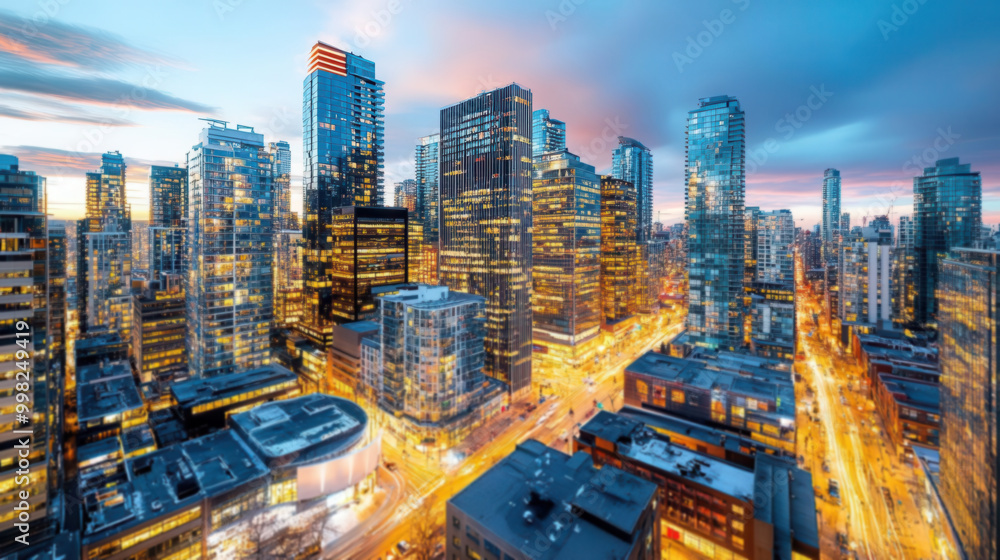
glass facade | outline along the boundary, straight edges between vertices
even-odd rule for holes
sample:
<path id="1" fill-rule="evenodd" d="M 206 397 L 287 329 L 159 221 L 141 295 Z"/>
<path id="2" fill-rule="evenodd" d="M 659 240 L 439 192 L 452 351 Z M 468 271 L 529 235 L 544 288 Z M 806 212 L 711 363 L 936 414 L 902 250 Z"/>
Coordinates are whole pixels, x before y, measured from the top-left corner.
<path id="1" fill-rule="evenodd" d="M 755 281 L 784 284 L 794 284 L 794 260 L 793 245 L 795 240 L 794 221 L 791 210 L 777 210 L 759 213 L 756 229 L 756 266 L 757 272 Z"/>
<path id="2" fill-rule="evenodd" d="M 653 165 L 651 151 L 637 140 L 625 137 L 618 137 L 619 145 L 612 154 L 612 176 L 631 183 L 637 194 L 636 200 L 637 222 L 637 243 L 643 243 L 652 237 L 653 175 Z"/>
<path id="3" fill-rule="evenodd" d="M 483 390 L 484 340 L 486 332 L 485 298 L 451 291 L 446 287 L 417 285 L 380 299 L 380 339 L 383 382 L 381 405 L 393 413 L 401 413 L 414 423 L 426 425 L 442 425 L 461 415 L 475 412 Z"/>
<path id="4" fill-rule="evenodd" d="M 953 248 L 972 247 L 978 238 L 982 222 L 982 188 L 980 174 L 971 170 L 971 164 L 961 164 L 958 158 L 937 160 L 934 167 L 925 168 L 923 176 L 914 178 L 914 243 L 916 286 L 914 317 L 919 324 L 928 324 L 934 322 L 936 310 L 935 294 L 937 279 L 939 258 Z"/>
<path id="5" fill-rule="evenodd" d="M 737 99 L 727 96 L 700 99 L 699 108 L 689 112 L 686 133 L 685 216 L 688 226 L 689 292 L 688 333 L 693 343 L 710 348 L 735 348 L 743 344 L 742 309 L 745 263 L 744 231 L 745 219 L 745 116 Z"/>
<path id="6" fill-rule="evenodd" d="M 148 226 L 149 252 L 148 271 L 150 280 L 159 280 L 163 274 L 184 274 L 186 261 L 186 238 L 187 228 L 183 226 L 179 227 L 156 227 Z"/>
<path id="7" fill-rule="evenodd" d="M 828 260 L 835 253 L 836 237 L 840 230 L 841 208 L 841 178 L 839 170 L 831 168 L 824 171 L 822 194 L 822 218 L 821 235 L 824 260 Z"/>
<path id="8" fill-rule="evenodd" d="M 545 153 L 566 150 L 566 122 L 551 118 L 548 109 L 537 109 L 532 112 L 532 157 L 538 157 Z"/>
<path id="9" fill-rule="evenodd" d="M 486 374 L 508 384 L 512 392 L 517 393 L 531 388 L 532 328 L 531 290 L 532 280 L 532 132 L 531 127 L 532 95 L 530 90 L 512 84 L 441 109 L 440 174 L 441 227 L 440 282 L 456 291 L 481 295 L 487 299 Z"/>
<path id="10" fill-rule="evenodd" d="M 899 221 L 896 244 L 893 250 L 893 314 L 895 319 L 905 325 L 914 320 L 914 308 L 916 296 L 915 275 L 914 222 L 910 216 L 900 216 Z"/>
<path id="11" fill-rule="evenodd" d="M 126 165 L 120 152 L 109 152 L 102 155 L 101 171 L 86 174 L 86 190 L 87 204 L 85 218 L 77 222 L 77 277 L 79 328 L 81 333 L 97 330 L 108 329 L 127 339 L 130 335 L 132 312 L 131 306 L 132 230 L 130 209 L 125 197 Z"/>
<path id="12" fill-rule="evenodd" d="M 838 314 L 842 321 L 875 325 L 882 321 L 891 321 L 891 251 L 892 237 L 887 218 L 873 220 L 870 226 L 856 228 L 841 242 L 838 275 L 839 283 Z"/>
<path id="13" fill-rule="evenodd" d="M 533 293 L 532 297 L 534 353 L 536 357 L 555 367 L 581 368 L 594 356 L 594 344 L 600 329 L 600 265 L 601 231 L 600 179 L 593 166 L 581 162 L 579 157 L 563 149 L 534 158 L 533 202 L 533 248 L 532 263 Z"/>
<path id="14" fill-rule="evenodd" d="M 417 192 L 417 182 L 413 179 L 406 179 L 394 185 L 394 207 L 406 208 L 410 212 L 416 212 Z"/>
<path id="15" fill-rule="evenodd" d="M 423 221 L 424 242 L 430 244 L 437 244 L 439 240 L 439 156 L 440 134 L 434 134 L 420 138 L 416 147 L 415 158 L 415 165 L 417 189 L 417 215 Z"/>
<path id="16" fill-rule="evenodd" d="M 940 485 L 942 497 L 968 558 L 992 558 L 996 556 L 998 527 L 997 478 L 998 474 L 997 437 L 998 404 L 997 400 L 998 340 L 1000 336 L 1000 253 L 994 251 L 958 250 L 942 258 L 937 285 L 938 317 L 940 339 L 942 433 L 940 439 Z"/>
<path id="17" fill-rule="evenodd" d="M 750 313 L 750 337 L 751 347 L 756 355 L 771 358 L 793 360 L 796 352 L 795 291 L 793 282 L 777 283 L 755 282 L 746 285 L 746 291 L 751 300 Z"/>
<path id="18" fill-rule="evenodd" d="M 4 397 L 0 403 L 0 422 L 7 427 L 9 458 L 0 463 L 0 478 L 6 482 L 0 489 L 0 501 L 8 505 L 0 514 L 0 534 L 5 540 L 0 549 L 1 553 L 11 546 L 22 546 L 14 542 L 14 536 L 22 533 L 14 527 L 18 512 L 13 509 L 20 499 L 19 492 L 28 492 L 32 542 L 42 539 L 51 529 L 52 514 L 57 511 L 49 496 L 60 488 L 58 482 L 62 469 L 60 442 L 59 389 L 62 375 L 50 370 L 48 349 L 50 328 L 48 238 L 45 199 L 45 179 L 30 171 L 20 171 L 17 157 L 0 154 L 0 232 L 3 240 L 0 246 L 0 259 L 4 263 L 0 275 L 3 280 L 0 301 L 3 311 L 0 323 L 0 375 L 4 382 Z M 33 468 L 26 484 L 14 484 L 19 465 L 13 447 L 16 443 L 10 429 L 32 431 L 27 458 Z M 33 342 L 31 365 L 27 367 L 27 378 L 18 363 L 17 351 L 22 349 L 25 342 Z M 30 423 L 19 421 L 17 408 L 20 398 L 15 399 L 15 389 L 29 397 L 28 407 Z M 27 322 L 28 328 L 18 328 L 18 322 Z M 26 380 L 31 384 L 23 391 Z"/>
<path id="19" fill-rule="evenodd" d="M 744 234 L 744 284 L 748 284 L 756 281 L 757 277 L 758 243 L 758 221 L 761 213 L 759 207 L 745 207 Z"/>
<path id="20" fill-rule="evenodd" d="M 188 168 L 161 166 L 153 165 L 150 170 L 149 182 L 150 186 L 150 206 L 149 227 L 181 227 L 185 225 L 188 205 Z"/>
<path id="21" fill-rule="evenodd" d="M 354 295 L 335 293 L 332 230 L 336 209 L 348 206 L 379 207 L 383 205 L 382 191 L 384 138 L 383 129 L 384 98 L 383 83 L 375 78 L 375 65 L 371 61 L 320 42 L 313 46 L 309 59 L 309 73 L 303 83 L 303 149 L 304 165 L 303 192 L 305 245 L 303 271 L 304 278 L 303 323 L 309 324 L 308 335 L 324 347 L 329 347 L 335 318 L 334 302 Z"/>
<path id="22" fill-rule="evenodd" d="M 185 290 L 188 325 L 188 350 L 189 368 L 192 376 L 209 377 L 270 365 L 269 337 L 273 309 L 272 278 L 273 240 L 272 217 L 272 175 L 269 155 L 261 134 L 248 127 L 229 128 L 223 123 L 215 122 L 201 132 L 199 141 L 188 155 L 190 187 L 187 274 Z"/>
<path id="23" fill-rule="evenodd" d="M 618 333 L 630 325 L 630 321 L 637 312 L 638 286 L 636 275 L 636 258 L 639 253 L 636 241 L 636 191 L 631 183 L 608 176 L 601 176 L 601 226 L 600 281 L 602 315 L 602 326 L 607 330 Z"/>

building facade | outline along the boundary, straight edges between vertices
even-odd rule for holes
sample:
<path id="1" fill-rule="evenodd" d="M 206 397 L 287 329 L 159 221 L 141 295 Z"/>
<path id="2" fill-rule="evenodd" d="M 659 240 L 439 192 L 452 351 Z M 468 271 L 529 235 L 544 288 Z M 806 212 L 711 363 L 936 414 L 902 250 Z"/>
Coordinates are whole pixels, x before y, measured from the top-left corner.
<path id="1" fill-rule="evenodd" d="M 332 245 L 335 209 L 352 206 L 379 207 L 383 205 L 382 192 L 384 139 L 383 128 L 384 100 L 383 83 L 375 78 L 375 63 L 318 41 L 312 48 L 309 58 L 309 73 L 303 83 L 303 151 L 304 165 L 303 192 L 305 244 L 303 266 L 304 288 L 302 323 L 308 324 L 309 331 L 325 347 L 329 346 L 331 327 L 335 321 L 334 264 L 332 260 L 337 249 Z"/>
<path id="2" fill-rule="evenodd" d="M 440 208 L 439 197 L 439 157 L 440 135 L 435 133 L 419 139 L 415 152 L 415 172 L 417 187 L 417 213 L 423 224 L 424 242 L 436 246 L 439 240 L 439 212 Z"/>
<path id="3" fill-rule="evenodd" d="M 689 299 L 687 328 L 693 344 L 714 348 L 733 348 L 743 345 L 742 310 L 745 257 L 744 239 L 745 155 L 745 115 L 737 99 L 727 96 L 700 99 L 699 108 L 689 112 L 686 133 L 687 162 L 686 167 L 685 217 L 688 225 Z"/>
<path id="4" fill-rule="evenodd" d="M 439 282 L 459 292 L 481 295 L 487 298 L 486 374 L 508 384 L 512 393 L 520 393 L 531 388 L 532 332 L 531 288 L 532 284 L 532 129 L 532 95 L 530 90 L 511 84 L 444 108 L 440 115 L 440 159 L 441 243 Z"/>
<path id="5" fill-rule="evenodd" d="M 637 215 L 636 232 L 637 243 L 644 243 L 652 237 L 653 175 L 653 164 L 651 150 L 635 139 L 619 136 L 618 140 L 619 144 L 612 154 L 612 177 L 630 182 L 636 192 L 636 211 Z"/>
<path id="6" fill-rule="evenodd" d="M 532 157 L 536 157 L 549 152 L 560 151 L 566 149 L 566 123 L 550 117 L 549 109 L 537 109 L 532 112 Z"/>
<path id="7" fill-rule="evenodd" d="M 841 178 L 839 170 L 831 168 L 824 171 L 822 194 L 822 217 L 821 236 L 824 260 L 829 260 L 836 252 L 837 235 L 841 230 Z"/>
<path id="8" fill-rule="evenodd" d="M 1000 305 L 1000 253 L 995 251 L 959 250 L 941 260 L 937 288 L 941 373 L 940 403 L 942 427 L 940 438 L 940 479 L 941 495 L 968 558 L 991 558 L 996 555 L 998 544 L 998 491 L 997 391 L 997 376 L 1000 359 Z"/>
<path id="9" fill-rule="evenodd" d="M 938 258 L 952 249 L 973 247 L 978 238 L 982 221 L 982 186 L 979 172 L 972 171 L 969 163 L 962 164 L 957 157 L 937 161 L 934 167 L 925 168 L 922 176 L 914 178 L 914 241 L 916 288 L 914 320 L 921 324 L 933 323 L 935 319 L 938 266 Z"/>
<path id="10" fill-rule="evenodd" d="M 563 149 L 535 156 L 534 163 L 533 204 L 533 337 L 536 357 L 548 367 L 560 368 L 568 366 L 574 370 L 582 369 L 593 358 L 600 325 L 601 182 L 593 167 L 580 161 L 579 157 Z"/>
<path id="11" fill-rule="evenodd" d="M 757 248 L 756 255 L 756 277 L 754 281 L 783 284 L 794 284 L 794 257 L 793 246 L 795 238 L 794 225 L 794 220 L 790 210 L 774 210 L 776 211 L 761 212 L 758 217 L 758 223 L 756 235 Z"/>
<path id="12" fill-rule="evenodd" d="M 637 257 L 639 253 L 636 238 L 636 191 L 629 182 L 608 176 L 601 176 L 601 228 L 600 277 L 601 325 L 605 330 L 620 335 L 631 326 L 638 309 Z"/>
<path id="13" fill-rule="evenodd" d="M 406 179 L 394 185 L 394 206 L 407 209 L 411 213 L 416 211 L 417 207 L 417 182 L 413 179 Z"/>
<path id="14" fill-rule="evenodd" d="M 873 220 L 871 225 L 856 229 L 847 235 L 840 248 L 839 269 L 839 306 L 838 315 L 845 323 L 865 323 L 869 325 L 890 324 L 892 319 L 891 256 L 892 235 L 887 226 L 887 218 L 883 220 Z"/>
<path id="15" fill-rule="evenodd" d="M 270 159 L 261 134 L 241 125 L 234 129 L 221 122 L 212 122 L 189 153 L 190 187 L 187 274 L 185 289 L 188 326 L 187 348 L 191 375 L 208 377 L 264 366 L 270 363 L 269 337 L 273 311 L 272 274 L 273 244 L 272 217 L 272 195 Z"/>

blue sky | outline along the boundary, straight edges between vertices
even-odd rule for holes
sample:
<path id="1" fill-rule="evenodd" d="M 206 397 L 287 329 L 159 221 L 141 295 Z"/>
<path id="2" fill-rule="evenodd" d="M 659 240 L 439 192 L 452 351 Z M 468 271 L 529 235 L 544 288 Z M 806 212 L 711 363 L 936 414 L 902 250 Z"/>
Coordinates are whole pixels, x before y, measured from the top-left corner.
<path id="1" fill-rule="evenodd" d="M 1000 2 L 939 0 L 796 1 L 724 0 L 706 2 L 561 0 L 479 2 L 394 0 L 271 3 L 258 0 L 205 0 L 162 3 L 61 0 L 11 1 L 0 7 L 0 152 L 19 155 L 23 166 L 48 177 L 51 214 L 75 218 L 83 213 L 84 172 L 97 168 L 101 151 L 120 150 L 130 161 L 128 193 L 136 220 L 147 216 L 149 164 L 183 162 L 207 116 L 254 126 L 270 140 L 286 139 L 293 147 L 293 173 L 301 174 L 301 90 L 309 48 L 318 39 L 372 59 L 386 92 L 386 185 L 411 176 L 415 139 L 436 130 L 439 108 L 513 80 L 533 90 L 535 108 L 545 107 L 568 126 L 568 147 L 600 170 L 608 170 L 616 135 L 635 137 L 654 150 L 655 209 L 666 224 L 683 220 L 684 122 L 701 97 L 726 94 L 738 97 L 747 115 L 748 166 L 747 203 L 767 209 L 791 208 L 800 226 L 818 222 L 822 170 L 836 166 L 843 174 L 844 207 L 858 223 L 863 215 L 912 212 L 912 177 L 937 158 L 960 157 L 983 174 L 985 223 L 1000 223 L 1000 109 L 1000 41 L 989 23 L 1000 21 Z"/>

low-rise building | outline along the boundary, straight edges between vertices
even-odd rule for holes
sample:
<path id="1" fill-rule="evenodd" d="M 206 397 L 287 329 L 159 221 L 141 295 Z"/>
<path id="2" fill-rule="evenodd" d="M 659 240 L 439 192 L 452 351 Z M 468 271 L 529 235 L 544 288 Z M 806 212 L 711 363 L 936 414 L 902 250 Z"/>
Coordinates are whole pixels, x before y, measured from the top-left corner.
<path id="1" fill-rule="evenodd" d="M 186 431 L 193 437 L 224 428 L 229 416 L 270 401 L 293 398 L 300 394 L 298 379 L 294 373 L 282 367 L 272 365 L 263 368 L 206 378 L 195 378 L 171 384 L 170 391 Z"/>
<path id="2" fill-rule="evenodd" d="M 359 321 L 340 325 L 333 325 L 333 343 L 330 351 L 331 375 L 333 384 L 350 396 L 357 395 L 361 383 L 361 341 L 366 336 L 379 334 L 379 323 L 375 321 Z"/>
<path id="3" fill-rule="evenodd" d="M 655 484 L 613 467 L 597 470 L 587 455 L 579 452 L 572 457 L 534 440 L 528 440 L 516 447 L 514 451 L 449 500 L 446 509 L 446 558 L 544 560 L 591 558 L 606 560 L 651 560 L 660 558 L 657 488 Z"/>
<path id="4" fill-rule="evenodd" d="M 660 490 L 661 550 L 681 545 L 705 557 L 732 560 L 819 559 L 819 537 L 811 474 L 796 467 L 793 460 L 759 453 L 749 468 L 698 452 L 672 442 L 670 437 L 655 432 L 641 423 L 613 413 L 601 411 L 581 428 L 574 442 L 574 449 L 589 454 L 595 465 L 621 469 L 656 483 Z"/>
<path id="5" fill-rule="evenodd" d="M 941 427 L 940 394 L 940 385 L 883 374 L 878 374 L 877 382 L 872 391 L 876 408 L 881 416 L 887 432 L 898 453 L 907 460 L 915 461 L 913 446 L 919 446 L 935 449 L 939 449 L 939 434 Z"/>
<path id="6" fill-rule="evenodd" d="M 79 429 L 77 440 L 78 445 L 83 445 L 107 438 L 118 438 L 124 429 L 143 424 L 147 421 L 147 412 L 127 361 L 110 362 L 106 361 L 100 364 L 93 364 L 77 369 L 77 418 Z"/>
<path id="7" fill-rule="evenodd" d="M 793 283 L 777 283 L 755 282 L 744 287 L 750 298 L 750 348 L 755 354 L 765 357 L 793 361 L 796 351 L 796 330 L 795 289 Z"/>
<path id="8" fill-rule="evenodd" d="M 728 352 L 710 356 L 697 352 L 684 359 L 655 352 L 648 352 L 625 368 L 624 405 L 668 413 L 709 426 L 730 430 L 790 454 L 795 455 L 795 395 L 790 372 L 782 369 L 772 369 L 782 364 Z"/>

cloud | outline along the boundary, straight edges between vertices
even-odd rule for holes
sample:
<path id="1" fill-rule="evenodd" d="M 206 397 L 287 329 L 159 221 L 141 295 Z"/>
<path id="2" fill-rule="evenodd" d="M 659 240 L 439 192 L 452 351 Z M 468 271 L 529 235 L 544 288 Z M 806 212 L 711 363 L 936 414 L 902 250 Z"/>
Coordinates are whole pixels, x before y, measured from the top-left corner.
<path id="1" fill-rule="evenodd" d="M 135 124 L 128 120 L 114 117 L 101 117 L 80 113 L 73 115 L 50 113 L 38 111 L 22 110 L 11 107 L 0 105 L 0 117 L 12 118 L 22 120 L 66 123 L 71 124 L 95 124 L 107 126 L 131 126 Z"/>
<path id="2" fill-rule="evenodd" d="M 34 171 L 40 175 L 47 177 L 78 177 L 82 178 L 85 173 L 99 170 L 101 162 L 101 153 L 93 152 L 80 152 L 35 146 L 23 145 L 19 146 L 0 146 L 0 153 L 11 154 L 19 158 L 20 169 Z M 126 156 L 127 174 L 130 182 L 138 177 L 148 177 L 151 165 L 173 166 L 175 162 L 130 157 Z"/>
<path id="3" fill-rule="evenodd" d="M 158 83 L 163 79 L 162 75 L 151 70 L 142 86 L 109 78 L 68 76 L 35 70 L 31 71 L 3 70 L 0 74 L 0 89 L 48 96 L 71 101 L 109 107 L 115 107 L 122 110 L 134 109 L 145 110 L 187 111 L 198 113 L 213 113 L 215 108 L 196 102 L 175 97 L 153 88 Z"/>
<path id="4" fill-rule="evenodd" d="M 16 16 L 8 12 L 0 12 L 0 52 L 31 62 L 95 70 L 108 70 L 131 64 L 166 64 L 178 67 L 178 61 L 131 45 L 106 31 L 65 24 L 47 17 L 44 22 Z"/>

